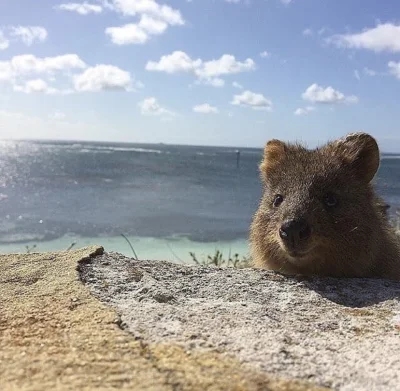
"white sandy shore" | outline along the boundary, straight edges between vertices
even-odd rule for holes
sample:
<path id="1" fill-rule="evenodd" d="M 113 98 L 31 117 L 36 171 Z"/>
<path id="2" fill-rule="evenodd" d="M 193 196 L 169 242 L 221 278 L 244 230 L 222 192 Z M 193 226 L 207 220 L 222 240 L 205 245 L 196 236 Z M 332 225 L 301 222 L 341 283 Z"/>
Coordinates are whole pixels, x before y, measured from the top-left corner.
<path id="1" fill-rule="evenodd" d="M 189 253 L 194 252 L 199 260 L 209 255 L 213 255 L 217 249 L 223 252 L 224 257 L 228 257 L 229 253 L 233 254 L 237 253 L 241 256 L 248 256 L 249 252 L 248 243 L 246 239 L 241 239 L 233 241 L 196 242 L 184 238 L 170 239 L 166 239 L 135 237 L 128 237 L 139 259 L 165 260 L 179 263 L 183 262 L 188 263 L 193 263 Z M 101 237 L 87 238 L 72 236 L 65 236 L 55 240 L 43 242 L 30 242 L 22 243 L 0 244 L 0 253 L 27 253 L 26 245 L 31 249 L 36 243 L 36 247 L 31 251 L 36 252 L 44 252 L 65 250 L 74 242 L 76 243 L 75 248 L 79 248 L 94 245 L 102 245 L 106 252 L 115 251 L 128 256 L 132 256 L 132 251 L 127 242 L 122 236 L 112 237 Z"/>

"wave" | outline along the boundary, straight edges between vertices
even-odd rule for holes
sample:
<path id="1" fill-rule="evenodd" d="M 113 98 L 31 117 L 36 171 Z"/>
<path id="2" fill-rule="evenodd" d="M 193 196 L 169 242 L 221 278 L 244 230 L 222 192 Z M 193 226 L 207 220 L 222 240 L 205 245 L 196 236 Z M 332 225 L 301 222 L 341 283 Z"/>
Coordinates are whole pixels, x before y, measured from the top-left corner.
<path id="1" fill-rule="evenodd" d="M 380 159 L 385 160 L 396 159 L 400 159 L 400 155 L 384 155 L 380 157 L 382 158 Z"/>
<path id="2" fill-rule="evenodd" d="M 86 145 L 82 144 L 62 145 L 64 146 L 58 145 L 54 145 L 46 144 L 45 148 L 58 150 L 61 149 L 73 150 L 74 152 L 85 153 L 102 153 L 125 152 L 151 153 L 161 154 L 163 151 L 153 149 L 149 149 L 134 147 L 122 147 L 100 146 Z"/>
<path id="3" fill-rule="evenodd" d="M 86 146 L 92 150 L 109 151 L 114 152 L 112 151 L 119 152 L 130 152 L 149 153 L 155 153 L 159 154 L 163 153 L 163 151 L 154 149 L 150 149 L 135 147 L 121 147 L 101 146 Z"/>
<path id="4" fill-rule="evenodd" d="M 220 153 L 231 154 L 235 154 L 239 152 L 240 152 L 241 155 L 260 155 L 262 152 L 262 150 L 250 150 L 245 148 L 243 149 L 237 148 L 239 149 L 228 150 L 224 150 L 218 152 Z"/>
<path id="5" fill-rule="evenodd" d="M 42 235 L 33 233 L 19 233 L 15 232 L 13 233 L 7 233 L 3 235 L 1 235 L 0 242 L 1 244 L 16 243 L 26 243 L 31 242 L 36 243 L 34 242 L 42 241 L 46 239 L 46 235 Z"/>
<path id="6" fill-rule="evenodd" d="M 74 150 L 74 152 L 81 153 L 99 154 L 111 154 L 112 152 L 113 151 L 105 150 L 95 150 L 88 148 L 83 148 L 79 149 Z"/>
<path id="7" fill-rule="evenodd" d="M 148 148 L 134 147 L 112 146 L 102 145 L 95 145 L 84 143 L 63 144 L 55 143 L 44 143 L 34 142 L 30 144 L 36 148 L 41 148 L 55 151 L 64 150 L 69 150 L 77 152 L 87 153 L 91 152 L 93 153 L 100 152 L 104 153 L 121 152 L 127 152 L 150 153 L 155 153 L 160 154 L 165 152 L 160 150 Z M 0 147 L 8 145 L 4 142 Z"/>

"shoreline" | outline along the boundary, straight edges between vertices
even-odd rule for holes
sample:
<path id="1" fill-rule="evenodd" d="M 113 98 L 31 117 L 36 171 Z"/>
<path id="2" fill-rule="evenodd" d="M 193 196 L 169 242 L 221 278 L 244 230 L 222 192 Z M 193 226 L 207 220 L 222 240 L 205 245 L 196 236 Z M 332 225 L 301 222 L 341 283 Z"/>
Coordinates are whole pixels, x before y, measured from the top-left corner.
<path id="1" fill-rule="evenodd" d="M 194 263 L 189 253 L 192 252 L 196 254 L 197 259 L 201 260 L 209 255 L 214 255 L 217 249 L 223 253 L 224 257 L 238 253 L 240 257 L 249 255 L 248 239 L 239 239 L 226 241 L 200 242 L 193 241 L 186 238 L 170 238 L 136 237 L 127 237 L 140 260 L 150 259 L 168 261 L 178 263 Z M 96 245 L 102 245 L 106 252 L 117 252 L 130 257 L 134 256 L 127 241 L 121 236 L 116 236 L 82 237 L 71 235 L 67 235 L 57 239 L 48 241 L 30 241 L 19 243 L 0 244 L 0 254 L 8 254 L 12 253 L 27 254 L 27 245 L 31 252 L 52 252 L 66 250 L 74 243 L 73 249 L 81 248 Z"/>

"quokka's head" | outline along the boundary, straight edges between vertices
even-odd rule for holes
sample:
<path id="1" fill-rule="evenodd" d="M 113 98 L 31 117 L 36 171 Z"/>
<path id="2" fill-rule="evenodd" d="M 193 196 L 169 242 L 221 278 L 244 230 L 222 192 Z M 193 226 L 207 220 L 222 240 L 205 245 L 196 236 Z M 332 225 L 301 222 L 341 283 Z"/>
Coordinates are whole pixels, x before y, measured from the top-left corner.
<path id="1" fill-rule="evenodd" d="M 320 148 L 309 150 L 298 144 L 289 144 L 275 139 L 268 142 L 265 147 L 260 169 L 263 186 L 263 194 L 258 213 L 261 217 L 266 242 L 275 245 L 277 251 L 286 256 L 289 261 L 297 265 L 304 265 L 314 260 L 319 253 L 327 254 L 351 247 L 358 248 L 368 239 L 372 229 L 371 224 L 376 218 L 377 210 L 374 204 L 374 194 L 370 183 L 378 170 L 380 159 L 378 146 L 374 138 L 365 133 L 352 133 L 341 139 L 331 142 Z"/>

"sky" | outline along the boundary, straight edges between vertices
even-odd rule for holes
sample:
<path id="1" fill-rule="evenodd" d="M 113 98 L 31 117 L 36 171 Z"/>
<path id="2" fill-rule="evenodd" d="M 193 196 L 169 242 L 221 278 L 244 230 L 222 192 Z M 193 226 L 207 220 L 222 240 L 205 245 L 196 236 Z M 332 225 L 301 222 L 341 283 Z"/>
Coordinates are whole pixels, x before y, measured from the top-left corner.
<path id="1" fill-rule="evenodd" d="M 91 0 L 86 2 L 4 0 L 0 3 L 0 139 L 54 139 L 260 147 L 270 138 L 302 141 L 311 147 L 355 131 L 365 131 L 377 138 L 384 152 L 400 152 L 399 112 L 400 106 L 400 1 L 356 0 L 350 1 L 322 0 Z"/>

